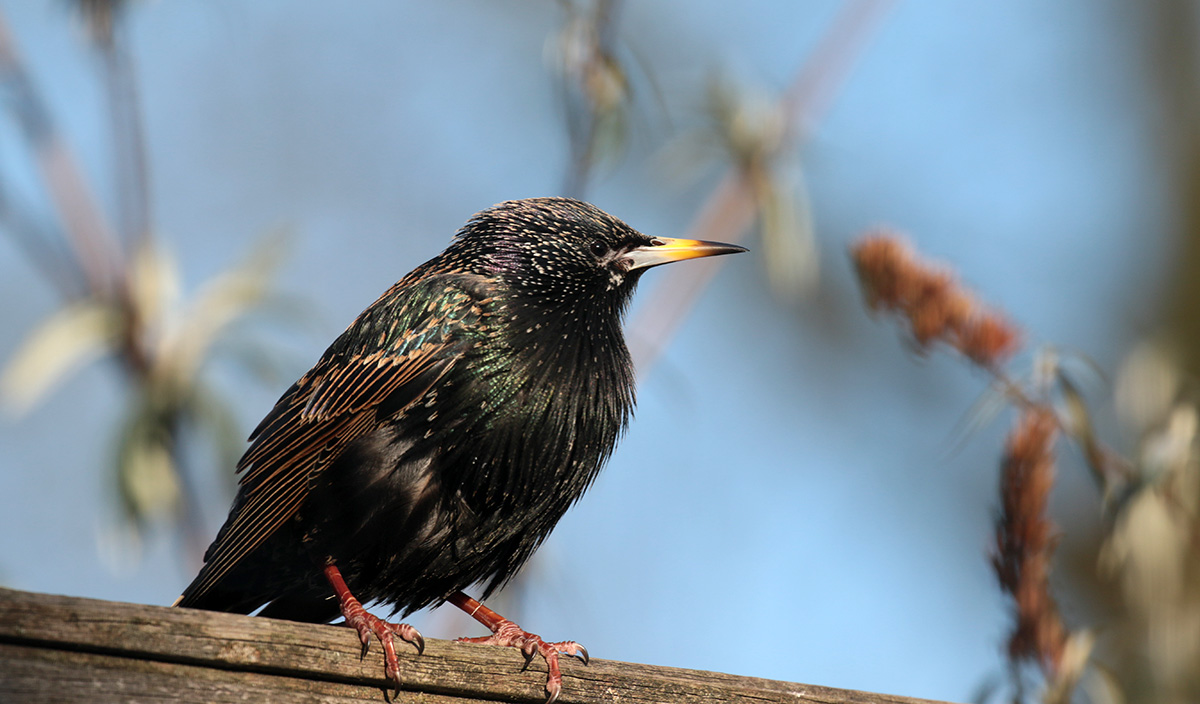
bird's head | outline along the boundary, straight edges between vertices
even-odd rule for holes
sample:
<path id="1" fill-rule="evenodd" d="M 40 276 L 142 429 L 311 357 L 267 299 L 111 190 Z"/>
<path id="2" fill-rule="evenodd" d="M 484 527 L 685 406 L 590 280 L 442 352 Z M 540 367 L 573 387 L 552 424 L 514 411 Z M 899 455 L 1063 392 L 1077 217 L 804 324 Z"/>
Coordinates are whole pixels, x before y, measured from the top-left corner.
<path id="1" fill-rule="evenodd" d="M 590 204 L 569 198 L 535 198 L 503 202 L 479 213 L 459 232 L 456 244 L 472 251 L 487 274 L 500 277 L 530 298 L 551 306 L 569 306 L 605 299 L 622 306 L 627 302 L 641 274 L 650 267 L 686 259 L 746 251 L 744 247 L 714 242 L 648 236 Z"/>

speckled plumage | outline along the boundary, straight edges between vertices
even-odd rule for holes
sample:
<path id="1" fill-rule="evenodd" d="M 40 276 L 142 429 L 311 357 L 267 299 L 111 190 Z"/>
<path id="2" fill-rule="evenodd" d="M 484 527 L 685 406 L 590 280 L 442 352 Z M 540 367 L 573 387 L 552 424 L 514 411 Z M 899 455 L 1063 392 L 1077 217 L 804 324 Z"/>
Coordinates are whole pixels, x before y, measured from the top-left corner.
<path id="1" fill-rule="evenodd" d="M 240 486 L 227 521 L 206 554 L 204 566 L 177 605 L 247 613 L 265 605 L 262 615 L 314 622 L 330 621 L 347 608 L 334 599 L 322 565 L 334 565 L 359 601 L 379 600 L 404 613 L 444 600 L 475 583 L 482 583 L 485 596 L 512 577 L 596 476 L 628 422 L 634 403 L 634 375 L 619 323 L 644 268 L 679 259 L 738 251 L 736 247 L 648 237 L 592 206 L 575 200 L 550 198 L 506 202 L 475 215 L 443 253 L 412 271 L 367 308 L 332 344 L 317 363 L 284 394 L 251 436 L 251 445 L 239 464 Z"/>

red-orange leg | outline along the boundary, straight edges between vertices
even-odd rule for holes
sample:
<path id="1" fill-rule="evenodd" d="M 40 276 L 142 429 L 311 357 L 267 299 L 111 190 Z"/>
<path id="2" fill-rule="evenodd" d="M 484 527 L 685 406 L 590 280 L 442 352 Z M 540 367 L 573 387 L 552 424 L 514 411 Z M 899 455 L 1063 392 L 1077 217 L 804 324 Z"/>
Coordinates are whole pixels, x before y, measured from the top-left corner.
<path id="1" fill-rule="evenodd" d="M 586 664 L 590 661 L 586 648 L 574 641 L 546 642 L 540 636 L 525 631 L 513 622 L 503 617 L 476 600 L 459 591 L 451 595 L 447 601 L 465 612 L 493 632 L 491 636 L 472 638 L 458 638 L 460 642 L 483 644 L 519 648 L 525 657 L 527 667 L 535 654 L 540 655 L 547 664 L 548 672 L 546 690 L 548 697 L 546 704 L 553 704 L 561 694 L 562 678 L 558 660 L 559 654 L 574 656 Z"/>
<path id="2" fill-rule="evenodd" d="M 420 655 L 424 649 L 424 639 L 416 629 L 406 623 L 392 624 L 381 619 L 366 611 L 359 600 L 351 593 L 337 567 L 331 563 L 324 566 L 324 574 L 338 598 L 342 614 L 348 626 L 352 627 L 357 631 L 362 644 L 362 656 L 365 657 L 369 649 L 371 633 L 375 635 L 383 646 L 385 659 L 385 676 L 394 682 L 397 692 L 401 686 L 398 660 L 394 643 L 394 635 L 414 645 Z"/>

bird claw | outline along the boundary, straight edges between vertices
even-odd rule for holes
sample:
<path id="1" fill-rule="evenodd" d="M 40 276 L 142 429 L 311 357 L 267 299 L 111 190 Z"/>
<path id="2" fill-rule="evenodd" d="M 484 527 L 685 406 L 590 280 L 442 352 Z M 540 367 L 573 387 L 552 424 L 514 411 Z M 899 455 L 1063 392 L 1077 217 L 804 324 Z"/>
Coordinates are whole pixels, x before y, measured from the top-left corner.
<path id="1" fill-rule="evenodd" d="M 571 652 L 567 650 L 561 651 L 566 654 L 576 658 L 585 666 L 590 664 L 590 657 L 586 648 L 581 644 L 573 642 L 569 642 L 569 644 L 574 646 L 577 652 Z"/>
<path id="2" fill-rule="evenodd" d="M 526 641 L 526 643 L 519 648 L 524 658 L 524 663 L 522 667 L 522 671 L 527 670 L 537 652 L 536 648 L 532 641 Z"/>
<path id="3" fill-rule="evenodd" d="M 379 640 L 384 649 L 385 675 L 393 684 L 397 693 L 401 691 L 401 682 L 398 658 L 395 648 L 395 636 L 414 645 L 420 655 L 424 652 L 424 639 L 414 627 L 404 623 L 395 624 L 387 622 L 364 610 L 360 604 L 354 603 L 345 609 L 344 615 L 347 626 L 354 628 L 358 632 L 362 645 L 360 660 L 368 654 L 372 633 Z"/>
<path id="4" fill-rule="evenodd" d="M 389 623 L 366 611 L 359 600 L 352 595 L 339 570 L 330 557 L 323 571 L 339 601 L 339 606 L 347 626 L 353 627 L 357 631 L 362 643 L 360 659 L 365 657 L 369 650 L 370 637 L 373 633 L 384 648 L 385 676 L 393 682 L 397 693 L 402 690 L 399 669 L 399 665 L 394 642 L 394 636 L 413 644 L 421 655 L 424 649 L 424 639 L 416 629 L 405 623 L 394 624 Z"/>
<path id="5" fill-rule="evenodd" d="M 460 642 L 518 648 L 526 659 L 522 670 L 527 668 L 535 655 L 540 655 L 547 665 L 548 670 L 545 690 L 548 696 L 545 704 L 554 704 L 560 696 L 562 687 L 562 677 L 559 665 L 559 654 L 576 657 L 586 666 L 590 661 L 586 648 L 575 641 L 546 642 L 540 636 L 525 631 L 511 621 L 505 619 L 500 622 L 491 636 L 456 639 Z"/>
<path id="6" fill-rule="evenodd" d="M 423 637 L 417 629 L 405 623 L 385 623 L 392 632 L 403 640 L 413 645 L 416 649 L 418 655 L 423 655 L 425 648 L 425 641 Z"/>

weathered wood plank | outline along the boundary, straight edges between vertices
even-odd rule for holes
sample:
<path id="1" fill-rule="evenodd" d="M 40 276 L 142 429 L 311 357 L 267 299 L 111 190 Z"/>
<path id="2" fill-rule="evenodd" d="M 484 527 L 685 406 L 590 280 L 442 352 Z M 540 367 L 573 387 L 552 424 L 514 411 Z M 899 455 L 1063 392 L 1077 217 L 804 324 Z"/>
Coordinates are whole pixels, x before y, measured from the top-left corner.
<path id="1" fill-rule="evenodd" d="M 0 589 L 0 701 L 85 701 L 269 701 L 310 702 L 384 702 L 383 664 L 377 643 L 365 659 L 360 657 L 356 633 L 339 627 L 296 623 L 218 613 L 100 601 Z M 785 702 L 835 704 L 919 704 L 919 700 L 706 672 L 597 660 L 586 667 L 568 658 L 564 663 L 563 702 Z M 523 657 L 514 650 L 428 639 L 425 654 L 418 657 L 410 647 L 399 652 L 404 692 L 397 701 L 543 701 L 544 671 L 535 664 L 523 673 Z"/>
<path id="2" fill-rule="evenodd" d="M 119 656 L 12 645 L 0 645 L 0 700 L 6 703 L 37 702 L 41 704 L 172 702 L 208 702 L 215 704 L 286 701 L 290 704 L 355 704 L 383 702 L 381 690 L 369 687 L 248 672 L 236 673 L 199 666 L 126 658 Z M 405 692 L 391 701 L 401 704 L 420 701 L 429 704 L 461 704 L 461 698 Z"/>

